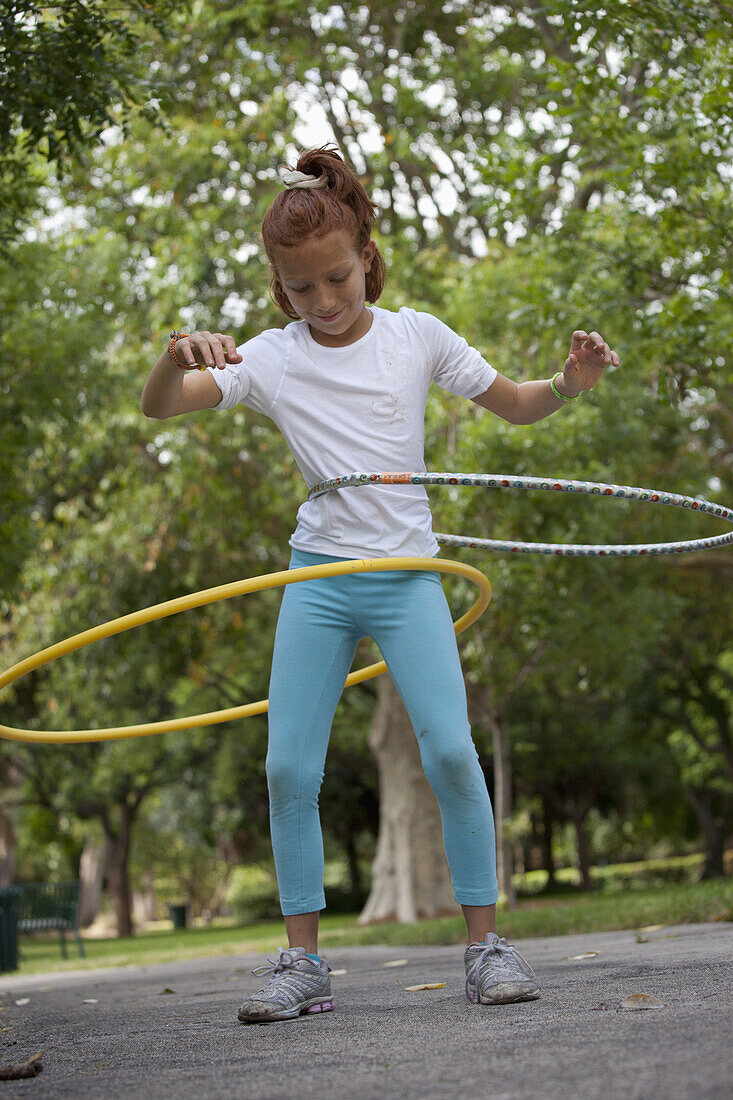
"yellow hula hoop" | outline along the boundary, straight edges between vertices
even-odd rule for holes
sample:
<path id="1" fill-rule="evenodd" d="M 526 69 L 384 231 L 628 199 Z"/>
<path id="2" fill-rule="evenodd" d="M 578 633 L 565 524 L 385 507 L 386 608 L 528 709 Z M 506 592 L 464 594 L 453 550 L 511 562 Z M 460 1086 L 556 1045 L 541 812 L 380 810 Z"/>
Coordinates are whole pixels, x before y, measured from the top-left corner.
<path id="1" fill-rule="evenodd" d="M 30 672 L 74 651 L 111 636 L 181 612 L 237 596 L 307 580 L 348 574 L 399 570 L 430 571 L 461 576 L 474 582 L 480 591 L 478 597 L 468 612 L 454 622 L 455 633 L 459 634 L 479 618 L 491 600 L 491 587 L 487 577 L 477 569 L 456 561 L 408 557 L 352 560 L 289 570 L 234 582 L 173 599 L 115 619 L 65 639 L 21 661 L 0 675 L 0 691 Z M 207 725 L 212 725 L 267 712 L 268 700 L 261 701 L 192 716 L 136 725 L 66 732 L 29 730 L 0 725 L 0 738 L 17 741 L 41 743 L 79 743 L 137 737 Z M 349 674 L 345 687 L 361 682 L 386 672 L 386 663 L 381 661 Z"/>

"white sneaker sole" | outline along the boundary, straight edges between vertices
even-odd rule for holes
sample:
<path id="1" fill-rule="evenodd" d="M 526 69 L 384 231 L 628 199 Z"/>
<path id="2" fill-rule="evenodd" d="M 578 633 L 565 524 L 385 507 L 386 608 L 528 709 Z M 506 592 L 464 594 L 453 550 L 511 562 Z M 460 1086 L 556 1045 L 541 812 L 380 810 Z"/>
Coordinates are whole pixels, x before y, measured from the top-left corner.
<path id="1" fill-rule="evenodd" d="M 511 982 L 498 984 L 491 989 L 489 993 L 479 996 L 478 990 L 474 987 L 469 989 L 467 993 L 468 998 L 472 1003 L 491 1004 L 505 1004 L 538 999 L 540 995 L 540 989 L 532 982 Z"/>
<path id="2" fill-rule="evenodd" d="M 272 1022 L 296 1019 L 301 1015 L 316 1014 L 332 1011 L 334 1006 L 333 998 L 324 998 L 304 1003 L 291 1010 L 275 1009 L 268 1010 L 264 1005 L 259 1009 L 254 1008 L 247 1010 L 243 1005 L 238 1012 L 238 1020 L 243 1023 L 255 1023 Z"/>

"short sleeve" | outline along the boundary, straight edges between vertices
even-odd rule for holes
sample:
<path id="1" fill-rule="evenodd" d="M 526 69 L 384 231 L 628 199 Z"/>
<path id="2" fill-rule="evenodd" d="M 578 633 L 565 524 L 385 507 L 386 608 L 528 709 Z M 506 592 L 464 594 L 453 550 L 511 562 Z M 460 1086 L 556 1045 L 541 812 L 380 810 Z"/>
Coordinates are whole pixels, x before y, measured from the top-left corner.
<path id="1" fill-rule="evenodd" d="M 286 373 L 293 341 L 290 325 L 285 328 L 266 330 L 236 348 L 242 359 L 238 364 L 227 364 L 224 369 L 208 368 L 222 395 L 221 401 L 213 408 L 218 411 L 232 408 L 239 404 L 243 404 L 259 412 L 270 415 L 276 395 Z"/>
<path id="2" fill-rule="evenodd" d="M 215 367 L 208 367 L 207 369 L 213 378 L 222 394 L 221 401 L 213 407 L 216 411 L 234 408 L 238 404 L 243 402 L 249 393 L 251 386 L 251 382 L 243 353 L 245 345 L 237 347 L 237 352 L 243 356 L 241 362 L 236 364 L 228 364 L 222 369 Z"/>
<path id="3" fill-rule="evenodd" d="M 497 375 L 496 369 L 485 360 L 478 350 L 472 347 L 446 324 L 431 314 L 416 311 L 415 316 L 420 333 L 427 346 L 432 370 L 432 380 L 451 392 L 470 399 L 486 391 L 493 383 Z"/>

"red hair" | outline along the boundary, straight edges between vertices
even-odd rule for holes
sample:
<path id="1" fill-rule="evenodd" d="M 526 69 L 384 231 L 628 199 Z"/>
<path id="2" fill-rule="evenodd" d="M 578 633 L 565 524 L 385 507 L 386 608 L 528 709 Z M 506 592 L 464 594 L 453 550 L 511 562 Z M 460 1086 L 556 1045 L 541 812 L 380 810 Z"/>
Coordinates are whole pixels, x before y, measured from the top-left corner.
<path id="1" fill-rule="evenodd" d="M 354 173 L 332 146 L 325 146 L 304 151 L 298 158 L 296 170 L 319 178 L 326 174 L 329 186 L 317 189 L 292 188 L 279 192 L 265 216 L 262 227 L 264 245 L 272 270 L 269 294 L 290 319 L 299 319 L 284 290 L 276 268 L 276 250 L 298 245 L 310 237 L 322 237 L 333 231 L 346 230 L 351 236 L 356 250 L 360 252 L 369 243 L 377 209 Z M 386 276 L 386 264 L 377 248 L 370 270 L 366 274 L 366 301 L 374 302 L 381 296 Z"/>

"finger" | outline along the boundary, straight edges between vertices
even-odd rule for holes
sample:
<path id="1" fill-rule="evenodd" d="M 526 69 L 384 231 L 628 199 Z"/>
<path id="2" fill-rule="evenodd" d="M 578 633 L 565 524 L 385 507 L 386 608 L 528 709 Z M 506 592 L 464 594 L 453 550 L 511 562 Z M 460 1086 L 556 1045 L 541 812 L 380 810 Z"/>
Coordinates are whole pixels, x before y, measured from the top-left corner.
<path id="1" fill-rule="evenodd" d="M 598 332 L 593 331 L 587 336 L 586 346 L 600 356 L 604 356 L 606 346 L 604 341 Z"/>
<path id="2" fill-rule="evenodd" d="M 222 369 L 226 366 L 224 349 L 220 340 L 216 334 L 210 334 L 209 339 L 209 344 L 210 350 L 214 358 L 214 362 L 218 368 Z"/>
<path id="3" fill-rule="evenodd" d="M 593 349 L 594 357 L 605 365 L 611 364 L 611 351 L 608 345 L 604 343 L 599 345 L 595 345 Z"/>
<path id="4" fill-rule="evenodd" d="M 611 358 L 612 364 L 617 368 L 620 364 L 620 357 L 615 351 L 611 351 Z"/>
<path id="5" fill-rule="evenodd" d="M 225 334 L 217 333 L 216 335 L 221 342 L 225 350 L 226 359 L 230 362 L 240 362 L 242 357 L 236 350 L 236 344 L 234 338 Z"/>
<path id="6" fill-rule="evenodd" d="M 586 349 L 592 354 L 593 363 L 592 365 L 597 367 L 609 365 L 611 362 L 610 350 L 607 345 L 603 344 L 604 345 L 594 345 L 590 348 Z"/>
<path id="7" fill-rule="evenodd" d="M 205 331 L 193 335 L 190 339 L 193 345 L 196 356 L 196 361 L 210 367 L 214 366 L 214 356 L 209 342 L 211 334 Z"/>
<path id="8" fill-rule="evenodd" d="M 578 351 L 582 346 L 584 341 L 588 339 L 588 334 L 583 330 L 577 330 L 572 333 L 571 347 L 571 351 Z"/>
<path id="9" fill-rule="evenodd" d="M 190 367 L 194 367 L 197 365 L 193 350 L 192 351 L 191 337 L 184 337 L 177 340 L 175 346 L 175 352 L 177 357 L 182 360 Z"/>

